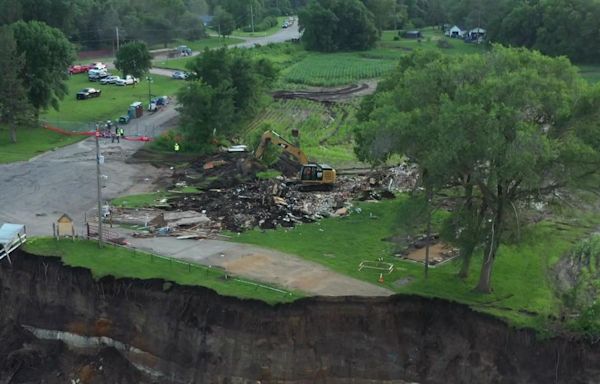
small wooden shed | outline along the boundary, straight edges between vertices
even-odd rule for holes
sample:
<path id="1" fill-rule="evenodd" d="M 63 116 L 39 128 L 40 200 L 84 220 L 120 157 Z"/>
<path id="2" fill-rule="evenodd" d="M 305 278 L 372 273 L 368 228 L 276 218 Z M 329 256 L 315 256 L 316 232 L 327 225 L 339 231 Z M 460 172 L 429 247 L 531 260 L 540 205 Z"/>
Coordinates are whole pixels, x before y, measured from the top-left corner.
<path id="1" fill-rule="evenodd" d="M 416 30 L 413 30 L 409 31 L 405 31 L 402 36 L 403 38 L 414 39 L 418 39 L 422 38 L 422 35 L 420 31 Z"/>
<path id="2" fill-rule="evenodd" d="M 64 214 L 57 220 L 56 231 L 56 235 L 57 237 L 66 236 L 74 236 L 74 230 L 73 221 L 68 214 Z"/>

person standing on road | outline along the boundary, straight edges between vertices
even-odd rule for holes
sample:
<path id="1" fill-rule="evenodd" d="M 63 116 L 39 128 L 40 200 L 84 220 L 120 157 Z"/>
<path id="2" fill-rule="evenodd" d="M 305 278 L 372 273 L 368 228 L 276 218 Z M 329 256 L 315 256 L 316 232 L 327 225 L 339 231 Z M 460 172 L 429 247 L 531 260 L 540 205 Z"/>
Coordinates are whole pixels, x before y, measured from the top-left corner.
<path id="1" fill-rule="evenodd" d="M 179 152 L 180 148 L 179 144 L 176 142 L 175 142 L 174 146 L 174 150 L 177 154 Z"/>
<path id="2" fill-rule="evenodd" d="M 119 127 L 118 129 L 119 133 L 118 131 L 120 137 L 124 138 L 124 129 L 123 127 Z"/>

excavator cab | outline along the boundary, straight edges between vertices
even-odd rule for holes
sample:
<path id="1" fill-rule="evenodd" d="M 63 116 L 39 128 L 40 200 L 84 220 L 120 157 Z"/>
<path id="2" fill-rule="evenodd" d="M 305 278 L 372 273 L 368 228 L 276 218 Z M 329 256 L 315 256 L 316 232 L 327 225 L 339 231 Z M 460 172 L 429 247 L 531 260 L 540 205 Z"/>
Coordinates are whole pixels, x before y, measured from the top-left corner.
<path id="1" fill-rule="evenodd" d="M 300 179 L 303 184 L 312 185 L 320 184 L 319 185 L 325 184 L 333 186 L 336 178 L 336 172 L 332 167 L 325 164 L 314 164 L 306 164 L 301 167 L 300 174 Z"/>

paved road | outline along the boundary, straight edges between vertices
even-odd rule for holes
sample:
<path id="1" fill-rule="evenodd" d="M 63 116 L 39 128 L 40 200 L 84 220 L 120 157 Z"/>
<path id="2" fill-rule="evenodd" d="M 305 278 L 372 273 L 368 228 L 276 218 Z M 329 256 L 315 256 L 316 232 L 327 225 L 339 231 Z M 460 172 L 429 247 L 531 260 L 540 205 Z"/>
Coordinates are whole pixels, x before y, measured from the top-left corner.
<path id="1" fill-rule="evenodd" d="M 388 296 L 394 293 L 385 288 L 357 280 L 337 273 L 319 264 L 304 260 L 298 257 L 271 250 L 249 245 L 213 240 L 180 240 L 170 237 L 140 239 L 132 238 L 128 239 L 128 243 L 135 248 L 191 262 L 215 266 L 220 266 L 232 274 L 308 293 L 313 295 L 330 296 Z"/>
<path id="2" fill-rule="evenodd" d="M 254 47 L 257 45 L 265 45 L 275 43 L 279 43 L 299 38 L 301 35 L 298 27 L 298 23 L 295 21 L 293 25 L 283 30 L 283 28 L 276 33 L 269 36 L 244 38 L 245 42 L 227 46 L 229 47 L 248 48 Z M 159 68 L 153 68 L 149 71 L 153 74 L 165 76 L 171 76 L 174 70 Z M 169 60 L 164 56 L 157 56 L 155 60 Z M 194 52 L 192 56 L 200 54 L 202 52 Z"/>
<path id="3" fill-rule="evenodd" d="M 36 235 L 50 235 L 53 222 L 63 213 L 69 214 L 82 230 L 84 213 L 97 206 L 97 194 L 95 142 L 93 137 L 75 144 L 45 153 L 28 161 L 0 165 L 0 223 L 5 222 L 25 223 L 29 234 Z M 142 143 L 123 140 L 119 143 L 111 143 L 111 139 L 101 139 L 101 151 L 105 158 L 105 163 L 102 167 L 103 180 L 103 197 L 108 200 L 123 194 L 140 193 L 150 191 L 154 188 L 154 183 L 161 174 L 156 168 L 146 164 L 126 165 L 125 160 L 141 147 Z M 172 104 L 158 112 L 135 120 L 126 127 L 126 135 L 130 132 L 150 136 L 158 135 L 165 128 L 174 125 L 177 114 Z"/>

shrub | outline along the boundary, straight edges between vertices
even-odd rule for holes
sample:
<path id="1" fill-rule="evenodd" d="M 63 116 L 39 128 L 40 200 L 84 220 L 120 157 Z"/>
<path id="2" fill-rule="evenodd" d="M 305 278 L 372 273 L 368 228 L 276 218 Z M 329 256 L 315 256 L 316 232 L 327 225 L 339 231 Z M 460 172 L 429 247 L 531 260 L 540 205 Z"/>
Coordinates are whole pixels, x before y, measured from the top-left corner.
<path id="1" fill-rule="evenodd" d="M 444 49 L 448 49 L 451 48 L 451 45 L 448 40 L 444 39 L 439 39 L 436 44 L 438 48 Z"/>

